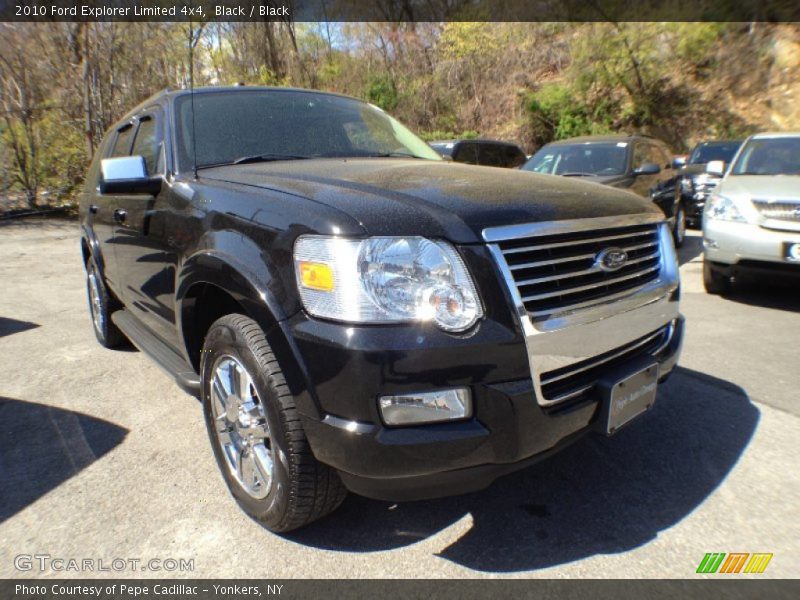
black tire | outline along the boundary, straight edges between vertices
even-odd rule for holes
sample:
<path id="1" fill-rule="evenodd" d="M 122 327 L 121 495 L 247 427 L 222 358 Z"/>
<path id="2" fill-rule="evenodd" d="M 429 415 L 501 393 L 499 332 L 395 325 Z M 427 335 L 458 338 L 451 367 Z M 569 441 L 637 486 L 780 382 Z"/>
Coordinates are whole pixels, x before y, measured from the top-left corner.
<path id="1" fill-rule="evenodd" d="M 717 271 L 709 260 L 704 260 L 703 267 L 703 281 L 706 292 L 710 294 L 721 295 L 730 293 L 731 287 L 731 281 L 729 277 Z"/>
<path id="2" fill-rule="evenodd" d="M 89 259 L 86 268 L 86 280 L 90 314 L 95 335 L 99 343 L 103 346 L 110 349 L 118 347 L 127 343 L 127 339 L 110 318 L 112 313 L 119 308 L 117 301 L 110 295 L 103 279 L 93 260 Z M 94 292 L 92 286 L 96 286 Z"/>
<path id="3" fill-rule="evenodd" d="M 216 460 L 231 493 L 245 512 L 274 532 L 286 532 L 304 526 L 333 512 L 343 501 L 347 492 L 335 470 L 317 461 L 313 454 L 301 424 L 300 418 L 280 367 L 261 328 L 251 318 L 238 314 L 230 314 L 215 321 L 207 332 L 202 353 L 201 368 L 202 385 L 201 392 L 206 425 Z M 269 430 L 269 443 L 272 459 L 272 479 L 266 497 L 254 498 L 231 472 L 216 430 L 213 413 L 211 388 L 215 365 L 228 356 L 239 362 L 250 377 L 257 396 L 256 401 L 262 405 Z"/>
<path id="4" fill-rule="evenodd" d="M 687 224 L 686 221 L 685 211 L 682 205 L 678 205 L 676 214 L 675 215 L 675 222 L 673 228 L 673 234 L 674 244 L 676 248 L 682 247 L 685 241 Z"/>

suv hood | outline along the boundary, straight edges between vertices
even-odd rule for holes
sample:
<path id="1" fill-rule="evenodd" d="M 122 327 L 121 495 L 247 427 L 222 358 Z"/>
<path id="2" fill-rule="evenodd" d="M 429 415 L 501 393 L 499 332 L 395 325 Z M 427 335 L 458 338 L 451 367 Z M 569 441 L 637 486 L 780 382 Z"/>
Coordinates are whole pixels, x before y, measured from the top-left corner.
<path id="1" fill-rule="evenodd" d="M 788 175 L 731 175 L 724 178 L 716 190 L 718 194 L 739 198 L 772 200 L 777 199 L 800 199 L 800 176 Z"/>
<path id="2" fill-rule="evenodd" d="M 369 235 L 420 235 L 445 238 L 457 243 L 481 242 L 483 228 L 523 223 L 636 214 L 660 214 L 656 206 L 634 194 L 583 181 L 522 171 L 417 159 L 359 158 L 355 159 L 310 159 L 217 167 L 200 170 L 200 176 L 204 181 L 215 180 L 295 195 L 343 212 L 354 218 Z"/>

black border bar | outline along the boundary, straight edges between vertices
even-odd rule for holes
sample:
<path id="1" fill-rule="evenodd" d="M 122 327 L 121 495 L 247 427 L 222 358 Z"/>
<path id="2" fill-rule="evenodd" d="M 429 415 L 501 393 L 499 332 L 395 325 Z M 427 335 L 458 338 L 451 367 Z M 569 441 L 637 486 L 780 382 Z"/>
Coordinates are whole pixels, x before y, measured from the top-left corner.
<path id="1" fill-rule="evenodd" d="M 443 22 L 447 21 L 546 22 L 592 22 L 603 21 L 636 22 L 656 21 L 665 22 L 800 22 L 800 2 L 796 0 L 132 0 L 0 0 L 0 21 L 13 22 L 81 21 L 88 22 L 117 21 L 227 21 L 364 22 Z"/>
<path id="2" fill-rule="evenodd" d="M 280 598 L 284 600 L 315 598 L 389 598 L 393 599 L 452 598 L 462 600 L 482 600 L 498 597 L 508 600 L 519 598 L 585 600 L 625 600 L 701 598 L 705 600 L 787 600 L 800 597 L 800 580 L 775 580 L 713 575 L 703 579 L 681 580 L 556 580 L 549 579 L 415 580 L 346 580 L 299 580 L 151 579 L 136 580 L 132 579 L 0 580 L 0 599 L 82 600 L 90 598 L 109 600 L 169 599 L 174 600 L 209 600 L 243 598 Z"/>

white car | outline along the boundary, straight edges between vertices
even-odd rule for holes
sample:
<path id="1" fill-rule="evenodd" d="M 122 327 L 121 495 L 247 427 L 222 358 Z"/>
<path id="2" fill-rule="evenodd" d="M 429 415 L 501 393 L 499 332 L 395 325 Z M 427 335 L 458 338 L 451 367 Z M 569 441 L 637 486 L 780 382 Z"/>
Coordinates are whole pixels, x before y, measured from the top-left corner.
<path id="1" fill-rule="evenodd" d="M 751 136 L 742 145 L 727 170 L 721 161 L 713 161 L 706 166 L 708 173 L 725 175 L 705 206 L 703 221 L 704 268 L 705 291 L 716 295 L 730 291 L 731 278 L 747 271 L 773 274 L 779 277 L 800 275 L 800 132 L 789 133 L 764 133 Z"/>

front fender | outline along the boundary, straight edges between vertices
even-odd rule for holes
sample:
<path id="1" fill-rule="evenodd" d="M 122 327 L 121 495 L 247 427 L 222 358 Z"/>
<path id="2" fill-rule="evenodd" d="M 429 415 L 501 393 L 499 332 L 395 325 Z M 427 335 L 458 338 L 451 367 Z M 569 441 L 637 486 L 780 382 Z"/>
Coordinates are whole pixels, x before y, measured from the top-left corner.
<path id="1" fill-rule="evenodd" d="M 287 311 L 287 296 L 279 297 L 282 293 L 281 286 L 262 259 L 263 251 L 253 243 L 232 232 L 238 238 L 235 255 L 218 248 L 205 247 L 185 260 L 180 271 L 176 287 L 176 317 L 179 339 L 185 340 L 184 320 L 193 308 L 189 292 L 196 284 L 210 284 L 224 291 L 238 303 L 249 317 L 256 321 L 265 333 L 268 342 L 283 371 L 284 377 L 299 411 L 304 415 L 320 418 L 319 404 L 313 393 L 302 358 L 285 322 L 300 309 L 299 304 L 292 310 Z M 192 362 L 185 344 L 182 348 L 185 360 Z"/>
<path id="2" fill-rule="evenodd" d="M 82 235 L 82 239 L 86 244 L 89 250 L 90 259 L 93 260 L 98 270 L 101 277 L 105 278 L 105 265 L 103 255 L 100 249 L 100 245 L 92 228 L 82 223 L 81 225 Z"/>

